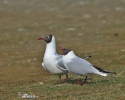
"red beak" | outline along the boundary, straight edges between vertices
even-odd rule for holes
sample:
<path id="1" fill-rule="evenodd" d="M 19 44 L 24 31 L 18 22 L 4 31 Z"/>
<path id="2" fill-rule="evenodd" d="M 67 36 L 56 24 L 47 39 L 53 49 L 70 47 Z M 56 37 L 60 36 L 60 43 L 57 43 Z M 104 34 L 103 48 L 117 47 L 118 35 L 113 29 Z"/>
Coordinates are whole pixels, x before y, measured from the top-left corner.
<path id="1" fill-rule="evenodd" d="M 43 38 L 39 38 L 36 40 L 45 40 Z"/>
<path id="2" fill-rule="evenodd" d="M 59 49 L 63 51 L 64 51 L 64 48 L 63 48 L 59 46 Z"/>

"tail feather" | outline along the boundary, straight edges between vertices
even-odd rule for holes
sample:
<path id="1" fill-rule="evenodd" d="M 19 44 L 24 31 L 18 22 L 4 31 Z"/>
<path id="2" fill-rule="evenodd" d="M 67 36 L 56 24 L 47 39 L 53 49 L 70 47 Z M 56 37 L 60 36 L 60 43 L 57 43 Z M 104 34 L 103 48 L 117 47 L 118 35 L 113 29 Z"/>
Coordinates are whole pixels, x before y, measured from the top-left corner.
<path id="1" fill-rule="evenodd" d="M 92 66 L 94 67 L 99 71 L 103 73 L 110 74 L 116 74 L 116 72 L 108 71 L 102 69 L 97 67 L 98 66 Z"/>
<path id="2" fill-rule="evenodd" d="M 91 58 L 93 56 L 88 56 L 84 58 L 82 58 L 86 60 L 87 59 Z"/>

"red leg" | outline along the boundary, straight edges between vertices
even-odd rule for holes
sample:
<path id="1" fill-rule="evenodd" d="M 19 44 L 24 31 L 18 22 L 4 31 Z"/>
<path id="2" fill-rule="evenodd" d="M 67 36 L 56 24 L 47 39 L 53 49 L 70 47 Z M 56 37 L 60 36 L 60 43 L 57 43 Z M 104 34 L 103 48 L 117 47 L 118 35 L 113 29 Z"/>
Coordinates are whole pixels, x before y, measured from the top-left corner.
<path id="1" fill-rule="evenodd" d="M 58 82 L 60 85 L 61 81 L 61 76 L 59 76 L 59 80 Z"/>
<path id="2" fill-rule="evenodd" d="M 82 85 L 84 85 L 86 83 L 87 77 L 87 75 L 85 79 L 81 84 Z"/>
<path id="3" fill-rule="evenodd" d="M 66 74 L 66 80 L 64 81 L 68 82 L 68 74 Z"/>
<path id="4" fill-rule="evenodd" d="M 78 78 L 78 84 L 81 85 L 81 80 L 79 75 Z"/>

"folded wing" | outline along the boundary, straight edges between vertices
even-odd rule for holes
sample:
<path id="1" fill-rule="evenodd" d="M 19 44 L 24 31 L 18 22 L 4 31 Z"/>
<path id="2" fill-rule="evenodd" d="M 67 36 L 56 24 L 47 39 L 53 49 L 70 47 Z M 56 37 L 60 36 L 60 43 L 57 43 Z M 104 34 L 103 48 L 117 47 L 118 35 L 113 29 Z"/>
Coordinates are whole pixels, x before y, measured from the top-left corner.
<path id="1" fill-rule="evenodd" d="M 56 61 L 56 64 L 58 68 L 64 71 L 68 71 L 64 65 L 62 59 L 58 59 L 60 60 Z"/>
<path id="2" fill-rule="evenodd" d="M 92 74 L 93 73 L 98 74 L 103 76 L 107 76 L 107 74 L 99 72 L 99 70 L 94 67 L 93 66 L 92 64 L 85 60 L 78 57 L 73 57 L 75 58 L 71 59 L 71 61 L 67 63 L 66 64 L 70 71 L 74 73 L 79 75 Z"/>

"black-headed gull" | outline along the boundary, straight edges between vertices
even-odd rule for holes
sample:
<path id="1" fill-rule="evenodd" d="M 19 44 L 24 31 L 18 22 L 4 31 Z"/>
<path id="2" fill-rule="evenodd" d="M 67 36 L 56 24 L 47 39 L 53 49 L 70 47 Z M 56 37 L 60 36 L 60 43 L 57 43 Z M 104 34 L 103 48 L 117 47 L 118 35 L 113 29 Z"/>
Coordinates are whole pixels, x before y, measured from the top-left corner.
<path id="1" fill-rule="evenodd" d="M 63 54 L 62 60 L 64 65 L 68 71 L 74 73 L 78 75 L 86 75 L 86 77 L 83 83 L 80 82 L 80 76 L 78 79 L 78 84 L 85 84 L 85 83 L 87 79 L 87 75 L 90 74 L 96 74 L 104 76 L 106 76 L 110 73 L 114 73 L 115 75 L 115 72 L 113 72 L 102 70 L 102 69 L 92 65 L 92 64 L 84 59 L 77 57 L 72 50 L 63 48 L 61 47 L 58 48 L 61 50 L 62 50 L 64 55 Z M 58 64 L 59 66 L 59 63 Z"/>
<path id="2" fill-rule="evenodd" d="M 39 40 L 43 40 L 47 43 L 46 46 L 45 53 L 43 59 L 43 63 L 42 64 L 43 68 L 50 72 L 51 73 L 55 75 L 58 75 L 59 76 L 59 80 L 58 83 L 61 83 L 61 76 L 65 74 L 66 76 L 66 82 L 68 79 L 68 74 L 67 76 L 68 71 L 65 67 L 62 62 L 62 60 L 60 60 L 62 57 L 62 55 L 57 54 L 56 51 L 56 41 L 54 36 L 50 34 L 44 37 L 36 39 Z M 61 69 L 57 67 L 56 62 L 59 61 L 61 63 L 60 68 L 61 66 L 63 70 L 61 70 Z"/>

